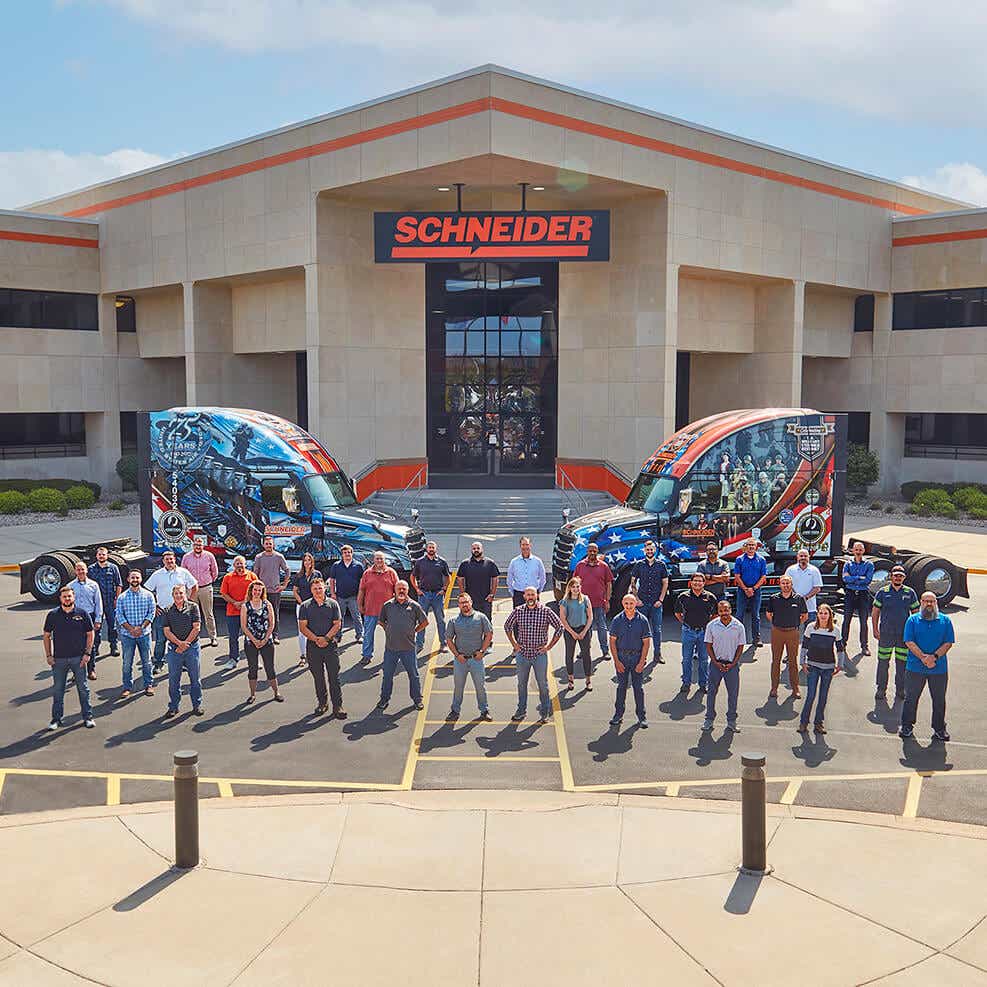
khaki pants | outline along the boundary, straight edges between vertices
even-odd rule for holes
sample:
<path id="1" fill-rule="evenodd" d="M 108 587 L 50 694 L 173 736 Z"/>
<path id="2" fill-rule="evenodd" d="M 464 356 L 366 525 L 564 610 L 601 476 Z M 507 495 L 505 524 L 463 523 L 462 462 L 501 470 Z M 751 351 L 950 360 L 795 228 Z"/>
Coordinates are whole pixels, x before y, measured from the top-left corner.
<path id="1" fill-rule="evenodd" d="M 216 627 L 213 600 L 213 587 L 211 584 L 206 586 L 199 586 L 197 592 L 197 602 L 204 621 L 207 636 L 214 640 L 216 636 Z"/>
<path id="2" fill-rule="evenodd" d="M 771 692 L 776 692 L 779 687 L 782 657 L 783 651 L 787 651 L 787 658 L 789 681 L 793 692 L 797 693 L 799 689 L 798 664 L 798 653 L 801 631 L 800 627 L 787 629 L 783 628 L 772 627 L 771 638 L 772 661 L 771 666 Z"/>

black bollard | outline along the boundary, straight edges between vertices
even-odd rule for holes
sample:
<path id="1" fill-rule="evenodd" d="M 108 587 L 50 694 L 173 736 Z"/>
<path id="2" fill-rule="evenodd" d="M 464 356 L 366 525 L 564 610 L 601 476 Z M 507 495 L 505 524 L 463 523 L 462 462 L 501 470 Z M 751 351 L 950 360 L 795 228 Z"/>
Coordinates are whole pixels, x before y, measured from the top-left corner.
<path id="1" fill-rule="evenodd" d="M 742 754 L 742 859 L 741 872 L 762 875 L 768 872 L 766 856 L 766 785 L 764 768 L 766 761 L 765 755 L 760 753 Z"/>
<path id="2" fill-rule="evenodd" d="M 177 868 L 186 869 L 197 867 L 199 863 L 198 764 L 198 753 L 194 751 L 181 751 L 174 754 L 174 809 L 175 831 L 175 860 Z"/>

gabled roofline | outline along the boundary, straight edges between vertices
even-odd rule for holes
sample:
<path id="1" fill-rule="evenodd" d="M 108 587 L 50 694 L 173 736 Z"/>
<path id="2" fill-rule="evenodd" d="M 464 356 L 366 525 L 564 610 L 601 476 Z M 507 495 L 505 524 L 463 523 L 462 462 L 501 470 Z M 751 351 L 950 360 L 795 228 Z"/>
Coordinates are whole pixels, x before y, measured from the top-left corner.
<path id="1" fill-rule="evenodd" d="M 896 181 L 848 168 L 773 145 L 756 141 L 642 107 L 489 63 L 333 111 L 165 162 L 161 164 L 96 183 L 27 205 L 27 210 L 76 195 L 107 187 L 123 180 L 156 173 L 172 167 L 327 121 L 348 114 L 381 105 L 394 100 L 428 91 L 447 84 L 489 73 L 497 74 L 632 112 L 716 137 L 892 187 L 914 194 L 921 194 L 957 205 L 960 210 L 970 209 L 971 204 Z"/>

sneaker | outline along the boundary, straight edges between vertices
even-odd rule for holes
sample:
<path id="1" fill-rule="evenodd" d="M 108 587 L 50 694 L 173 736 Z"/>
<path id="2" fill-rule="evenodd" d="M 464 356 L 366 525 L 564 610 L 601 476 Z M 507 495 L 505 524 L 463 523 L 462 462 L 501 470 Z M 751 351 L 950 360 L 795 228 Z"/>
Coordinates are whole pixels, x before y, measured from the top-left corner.
<path id="1" fill-rule="evenodd" d="M 389 701 L 380 700 L 377 705 L 376 709 L 381 712 L 385 711 L 389 705 Z"/>
<path id="2" fill-rule="evenodd" d="M 900 739 L 909 739 L 913 738 L 914 734 L 912 728 L 906 728 L 902 727 L 897 734 Z"/>
<path id="3" fill-rule="evenodd" d="M 932 740 L 940 742 L 948 742 L 950 739 L 948 732 L 945 731 L 941 732 L 934 732 L 932 735 Z"/>
<path id="4" fill-rule="evenodd" d="M 97 681 L 97 675 L 95 670 L 90 670 L 87 674 L 87 679 L 90 681 Z"/>
<path id="5" fill-rule="evenodd" d="M 204 715 L 205 711 L 202 706 L 193 707 L 192 712 L 194 716 L 200 717 Z"/>
<path id="6" fill-rule="evenodd" d="M 337 719 L 344 720 L 348 718 L 348 715 L 344 708 L 340 707 L 333 711 L 333 717 Z"/>
<path id="7" fill-rule="evenodd" d="M 611 660 L 611 656 L 608 650 L 607 652 L 603 652 L 600 659 L 606 661 Z"/>
<path id="8" fill-rule="evenodd" d="M 446 644 L 442 644 L 439 649 L 439 653 L 445 653 L 449 650 Z"/>
<path id="9" fill-rule="evenodd" d="M 61 727 L 61 721 L 53 719 L 48 725 L 47 728 L 48 731 L 53 732 Z"/>
<path id="10" fill-rule="evenodd" d="M 281 644 L 280 638 L 276 636 L 273 636 L 272 639 L 273 642 L 276 646 Z"/>
<path id="11" fill-rule="evenodd" d="M 113 657 L 119 656 L 120 653 L 117 646 L 112 646 L 110 652 L 109 651 L 110 656 L 115 656 Z"/>
<path id="12" fill-rule="evenodd" d="M 709 720 L 705 720 L 702 726 L 702 732 L 711 732 L 713 728 L 713 721 Z"/>
<path id="13" fill-rule="evenodd" d="M 455 721 L 459 719 L 460 714 L 457 710 L 450 709 L 450 710 L 446 717 L 446 721 Z"/>
<path id="14" fill-rule="evenodd" d="M 679 690 L 679 695 L 685 695 L 689 693 L 690 689 L 690 685 L 684 683 Z"/>
<path id="15" fill-rule="evenodd" d="M 488 710 L 483 710 L 478 715 L 478 720 L 488 722 L 492 722 L 492 716 Z"/>
<path id="16" fill-rule="evenodd" d="M 665 661 L 660 652 L 658 652 L 655 657 L 657 662 L 661 664 L 665 664 Z"/>
<path id="17" fill-rule="evenodd" d="M 726 727 L 727 731 L 735 734 L 740 732 L 740 728 L 735 722 L 733 723 L 728 722 Z"/>
<path id="18" fill-rule="evenodd" d="M 207 646 L 214 647 L 218 646 L 218 640 L 214 637 L 210 637 L 209 641 Z"/>
<path id="19" fill-rule="evenodd" d="M 642 717 L 638 721 L 638 726 L 642 729 L 647 729 L 649 726 L 647 719 Z"/>
<path id="20" fill-rule="evenodd" d="M 511 722 L 520 722 L 524 720 L 527 711 L 520 710 L 516 710 L 511 718 Z"/>
<path id="21" fill-rule="evenodd" d="M 355 639 L 355 643 L 362 643 L 363 639 L 362 637 L 356 637 Z"/>
<path id="22" fill-rule="evenodd" d="M 755 649 L 759 648 L 763 646 L 763 644 L 762 640 L 758 637 L 754 642 L 753 646 Z"/>
<path id="23" fill-rule="evenodd" d="M 167 720 L 175 717 L 178 715 L 178 711 L 174 709 L 169 708 L 164 715 L 163 718 Z"/>
<path id="24" fill-rule="evenodd" d="M 865 656 L 869 656 L 872 654 L 871 653 L 868 646 L 864 645 L 862 649 L 862 655 Z"/>
<path id="25" fill-rule="evenodd" d="M 237 660 L 230 658 L 223 663 L 222 668 L 225 670 L 232 670 L 236 669 L 237 665 Z"/>
<path id="26" fill-rule="evenodd" d="M 317 715 L 321 715 L 325 714 L 328 710 L 328 705 L 320 705 L 315 706 L 314 713 Z"/>
<path id="27" fill-rule="evenodd" d="M 95 720 L 91 717 L 85 720 L 84 723 L 85 728 L 90 729 L 95 727 Z"/>
<path id="28" fill-rule="evenodd" d="M 547 715 L 543 714 L 538 717 L 537 724 L 539 725 L 543 725 L 547 723 L 549 718 Z"/>
<path id="29" fill-rule="evenodd" d="M 424 709 L 424 702 L 420 699 L 413 703 L 415 709 L 420 711 Z"/>
<path id="30" fill-rule="evenodd" d="M 622 717 L 616 717 L 616 716 L 609 720 L 610 727 L 611 726 L 617 727 L 621 725 L 622 721 Z"/>
<path id="31" fill-rule="evenodd" d="M 144 694 L 149 697 L 153 697 L 155 693 L 153 687 L 148 686 L 144 690 Z"/>

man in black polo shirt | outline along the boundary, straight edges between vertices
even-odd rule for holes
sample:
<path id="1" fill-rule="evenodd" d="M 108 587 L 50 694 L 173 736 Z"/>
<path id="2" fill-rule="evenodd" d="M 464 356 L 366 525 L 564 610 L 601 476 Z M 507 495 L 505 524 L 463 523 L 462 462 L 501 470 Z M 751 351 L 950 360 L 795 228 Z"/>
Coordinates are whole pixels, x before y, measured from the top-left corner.
<path id="1" fill-rule="evenodd" d="M 690 578 L 690 588 L 679 595 L 676 601 L 675 614 L 681 625 L 682 655 L 682 685 L 679 693 L 688 694 L 691 685 L 693 657 L 698 661 L 698 682 L 700 695 L 706 695 L 708 680 L 708 656 L 705 645 L 705 634 L 706 626 L 716 613 L 717 601 L 713 595 L 704 589 L 705 577 L 697 572 Z"/>
<path id="2" fill-rule="evenodd" d="M 409 580 L 418 595 L 418 602 L 427 617 L 434 612 L 440 646 L 440 653 L 447 651 L 444 611 L 445 595 L 452 577 L 450 569 L 445 559 L 438 555 L 436 542 L 430 541 L 426 544 L 425 555 L 414 563 Z M 417 633 L 416 642 L 416 652 L 423 650 L 426 629 Z"/>
<path id="3" fill-rule="evenodd" d="M 94 625 L 89 615 L 76 608 L 74 591 L 67 586 L 61 589 L 59 596 L 59 606 L 48 613 L 44 622 L 43 645 L 47 664 L 52 668 L 54 683 L 51 721 L 48 728 L 52 732 L 61 726 L 64 709 L 64 696 L 69 670 L 73 671 L 82 714 L 86 728 L 94 728 L 94 723 L 85 668 L 91 654 L 94 636 Z"/>
<path id="4" fill-rule="evenodd" d="M 309 669 L 313 677 L 317 698 L 316 715 L 322 715 L 328 711 L 328 699 L 332 701 L 333 717 L 343 719 L 347 717 L 343 704 L 339 673 L 339 659 L 336 643 L 337 636 L 342 626 L 341 612 L 338 602 L 326 596 L 326 585 L 321 575 L 316 574 L 310 581 L 311 598 L 300 605 L 298 613 L 298 630 L 306 639 L 306 656 Z"/>
<path id="5" fill-rule="evenodd" d="M 488 618 L 492 620 L 492 605 L 497 589 L 500 572 L 497 566 L 493 561 L 484 558 L 483 545 L 479 541 L 471 544 L 471 557 L 460 563 L 457 572 L 458 590 L 470 595 L 476 610 L 485 614 Z"/>

